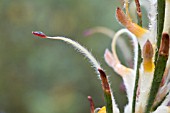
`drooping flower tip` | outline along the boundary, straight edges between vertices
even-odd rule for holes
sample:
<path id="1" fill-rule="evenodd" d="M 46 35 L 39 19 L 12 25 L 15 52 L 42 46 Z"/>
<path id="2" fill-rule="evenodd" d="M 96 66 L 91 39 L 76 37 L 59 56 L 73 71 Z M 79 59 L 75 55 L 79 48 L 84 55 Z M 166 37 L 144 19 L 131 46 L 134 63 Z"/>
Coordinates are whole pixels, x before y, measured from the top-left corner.
<path id="1" fill-rule="evenodd" d="M 160 44 L 159 54 L 164 56 L 168 56 L 169 52 L 169 35 L 167 33 L 163 33 L 162 35 L 161 46 Z"/>
<path id="2" fill-rule="evenodd" d="M 47 37 L 43 32 L 39 31 L 32 31 L 32 35 L 33 33 L 34 35 L 42 38 L 46 38 Z"/>
<path id="3" fill-rule="evenodd" d="M 83 32 L 84 37 L 85 36 L 88 36 L 92 34 L 92 31 L 91 30 L 87 30 Z"/>

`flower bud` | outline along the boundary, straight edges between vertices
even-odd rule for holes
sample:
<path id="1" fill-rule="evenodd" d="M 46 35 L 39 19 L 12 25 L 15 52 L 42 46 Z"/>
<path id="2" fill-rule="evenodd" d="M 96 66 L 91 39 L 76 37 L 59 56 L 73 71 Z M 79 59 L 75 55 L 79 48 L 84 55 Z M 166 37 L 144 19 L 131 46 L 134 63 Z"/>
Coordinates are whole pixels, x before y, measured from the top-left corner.
<path id="1" fill-rule="evenodd" d="M 147 40 L 143 48 L 143 63 L 144 71 L 147 72 L 152 72 L 154 68 L 154 64 L 152 60 L 154 52 L 153 49 L 152 45 L 149 40 Z"/>

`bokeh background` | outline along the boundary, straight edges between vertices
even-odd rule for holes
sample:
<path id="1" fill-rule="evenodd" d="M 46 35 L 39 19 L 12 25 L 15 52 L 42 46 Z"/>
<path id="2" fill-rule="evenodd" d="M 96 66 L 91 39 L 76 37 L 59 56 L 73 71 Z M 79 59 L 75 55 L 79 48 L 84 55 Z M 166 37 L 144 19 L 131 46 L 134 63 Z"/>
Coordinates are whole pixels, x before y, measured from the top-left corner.
<path id="1" fill-rule="evenodd" d="M 42 31 L 51 36 L 65 36 L 77 41 L 90 50 L 99 61 L 110 77 L 110 81 L 118 107 L 123 111 L 123 106 L 127 103 L 126 94 L 120 89 L 122 81 L 120 77 L 105 63 L 103 55 L 106 48 L 110 49 L 111 43 L 111 39 L 106 36 L 101 34 L 97 34 L 87 37 L 83 36 L 84 31 L 90 28 L 98 26 L 103 26 L 116 31 L 122 27 L 115 18 L 115 11 L 117 6 L 121 6 L 120 1 L 114 0 L 0 0 L 0 113 L 89 113 L 89 103 L 86 96 L 90 95 L 93 97 L 96 107 L 102 107 L 104 104 L 103 94 L 101 84 L 94 71 L 94 70 L 85 58 L 79 54 L 70 46 L 61 41 L 57 41 L 45 39 L 41 39 L 32 35 L 31 31 Z M 119 56 L 123 64 L 127 65 L 121 52 L 118 51 Z"/>

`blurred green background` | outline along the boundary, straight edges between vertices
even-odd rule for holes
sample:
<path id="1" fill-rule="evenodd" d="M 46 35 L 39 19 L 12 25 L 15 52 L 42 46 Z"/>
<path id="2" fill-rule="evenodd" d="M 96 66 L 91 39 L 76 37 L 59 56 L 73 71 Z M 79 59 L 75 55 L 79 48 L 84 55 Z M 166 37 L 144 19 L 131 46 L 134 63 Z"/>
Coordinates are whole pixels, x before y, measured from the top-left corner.
<path id="1" fill-rule="evenodd" d="M 96 107 L 101 107 L 104 105 L 103 94 L 100 81 L 98 79 L 94 70 L 85 58 L 68 45 L 61 41 L 41 39 L 32 35 L 31 32 L 37 30 L 42 31 L 51 36 L 65 36 L 77 41 L 90 50 L 102 65 L 108 75 L 110 75 L 110 80 L 116 101 L 121 111 L 127 100 L 124 92 L 119 89 L 122 81 L 120 77 L 114 73 L 112 69 L 105 64 L 103 55 L 106 48 L 110 48 L 111 44 L 111 39 L 106 36 L 101 34 L 97 34 L 87 37 L 83 36 L 83 32 L 89 28 L 100 26 L 104 26 L 116 31 L 123 26 L 120 26 L 115 18 L 115 13 L 116 7 L 120 5 L 119 1 L 113 0 L 0 0 L 0 76 L 0 113 L 89 113 L 89 103 L 86 96 L 90 95 L 93 97 Z"/>

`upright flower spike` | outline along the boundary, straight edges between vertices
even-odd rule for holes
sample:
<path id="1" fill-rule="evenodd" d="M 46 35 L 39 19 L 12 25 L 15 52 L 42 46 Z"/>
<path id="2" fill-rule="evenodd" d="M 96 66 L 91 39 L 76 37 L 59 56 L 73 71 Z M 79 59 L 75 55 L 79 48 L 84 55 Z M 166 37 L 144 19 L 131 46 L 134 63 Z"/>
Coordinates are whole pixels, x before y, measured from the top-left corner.
<path id="1" fill-rule="evenodd" d="M 153 49 L 151 44 L 149 40 L 148 39 L 143 48 L 143 58 L 142 69 L 140 71 L 141 76 L 140 74 L 139 89 L 140 89 L 139 93 L 140 92 L 138 99 L 137 113 L 138 112 L 144 112 L 145 110 L 146 105 L 148 97 L 150 90 L 151 85 L 153 78 L 154 67 L 154 63 L 152 57 L 153 59 Z"/>

